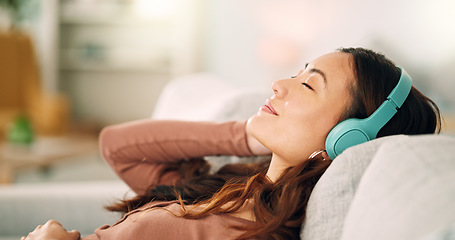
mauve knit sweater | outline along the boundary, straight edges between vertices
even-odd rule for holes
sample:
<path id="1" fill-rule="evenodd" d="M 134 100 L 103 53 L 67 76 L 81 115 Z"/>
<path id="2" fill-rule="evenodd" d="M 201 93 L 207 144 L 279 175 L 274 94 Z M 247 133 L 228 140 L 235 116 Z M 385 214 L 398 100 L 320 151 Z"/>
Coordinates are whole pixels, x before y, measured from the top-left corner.
<path id="1" fill-rule="evenodd" d="M 177 171 L 173 171 L 162 174 L 168 164 L 189 160 L 196 157 L 222 155 L 251 156 L 252 154 L 247 145 L 245 134 L 245 122 L 208 123 L 194 122 L 141 120 L 107 127 L 100 133 L 100 145 L 102 154 L 104 158 L 118 175 L 124 181 L 138 194 L 142 194 L 150 184 L 173 184 L 181 178 Z M 132 239 L 136 240 L 155 239 L 163 240 L 168 239 L 214 239 L 218 240 L 227 239 L 234 239 L 240 235 L 241 231 L 230 228 L 232 226 L 240 226 L 253 223 L 249 221 L 226 214 L 212 214 L 204 218 L 195 220 L 176 217 L 167 210 L 153 207 L 160 206 L 176 213 L 180 212 L 181 206 L 174 201 L 169 202 L 155 201 L 128 213 L 120 220 L 111 226 L 107 225 L 99 227 L 94 234 L 81 238 L 85 240 L 97 239 L 122 240 Z"/>

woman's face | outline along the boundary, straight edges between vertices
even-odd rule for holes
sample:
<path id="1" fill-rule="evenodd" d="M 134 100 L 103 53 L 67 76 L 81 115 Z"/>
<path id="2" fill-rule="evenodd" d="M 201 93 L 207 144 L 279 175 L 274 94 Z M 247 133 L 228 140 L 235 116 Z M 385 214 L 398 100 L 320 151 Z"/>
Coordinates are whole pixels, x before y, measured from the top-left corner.
<path id="1" fill-rule="evenodd" d="M 351 101 L 350 87 L 354 82 L 354 75 L 351 65 L 351 55 L 347 53 L 336 52 L 321 56 L 310 63 L 294 77 L 275 81 L 272 85 L 274 94 L 266 102 L 255 115 L 250 118 L 247 125 L 248 131 L 277 156 L 286 161 L 289 166 L 293 166 L 307 159 L 314 151 L 325 149 L 325 139 L 331 129 L 336 125 L 347 106 Z"/>

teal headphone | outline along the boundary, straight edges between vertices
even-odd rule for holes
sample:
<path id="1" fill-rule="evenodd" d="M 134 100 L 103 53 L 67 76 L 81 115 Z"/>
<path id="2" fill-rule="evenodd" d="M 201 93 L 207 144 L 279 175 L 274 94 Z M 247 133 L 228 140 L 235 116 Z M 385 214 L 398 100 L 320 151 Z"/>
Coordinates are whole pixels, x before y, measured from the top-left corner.
<path id="1" fill-rule="evenodd" d="M 353 146 L 375 139 L 379 131 L 395 114 L 405 101 L 410 92 L 412 85 L 412 79 L 405 70 L 398 66 L 401 72 L 401 76 L 395 88 L 391 92 L 387 98 L 373 114 L 367 118 L 363 119 L 356 119 L 354 118 L 345 120 L 338 124 L 330 131 L 326 140 L 326 151 L 330 158 L 333 159 L 340 154 L 346 149 Z"/>

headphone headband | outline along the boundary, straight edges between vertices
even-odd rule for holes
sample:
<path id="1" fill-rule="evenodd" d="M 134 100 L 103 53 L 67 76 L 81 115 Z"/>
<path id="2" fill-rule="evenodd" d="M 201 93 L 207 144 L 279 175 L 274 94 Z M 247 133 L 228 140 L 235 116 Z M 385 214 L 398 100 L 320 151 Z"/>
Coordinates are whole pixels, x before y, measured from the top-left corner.
<path id="1" fill-rule="evenodd" d="M 370 140 L 375 139 L 377 134 L 382 127 L 393 117 L 404 102 L 409 94 L 412 87 L 412 79 L 406 71 L 400 67 L 398 67 L 401 71 L 401 75 L 399 80 L 395 88 L 391 92 L 386 99 L 375 112 L 364 120 L 371 126 L 369 134 Z"/>
<path id="2" fill-rule="evenodd" d="M 396 67 L 401 70 L 401 75 L 396 87 L 393 89 L 387 98 L 392 100 L 399 109 L 402 105 L 407 98 L 411 90 L 412 86 L 412 80 L 410 76 L 405 70 L 398 66 Z"/>
<path id="3" fill-rule="evenodd" d="M 396 67 L 402 72 L 400 78 L 397 84 L 385 100 L 376 111 L 367 118 L 363 119 L 348 119 L 336 125 L 329 133 L 326 140 L 326 149 L 330 158 L 333 159 L 347 148 L 376 138 L 378 132 L 396 113 L 405 101 L 411 90 L 412 86 L 412 79 L 406 71 L 400 67 Z"/>

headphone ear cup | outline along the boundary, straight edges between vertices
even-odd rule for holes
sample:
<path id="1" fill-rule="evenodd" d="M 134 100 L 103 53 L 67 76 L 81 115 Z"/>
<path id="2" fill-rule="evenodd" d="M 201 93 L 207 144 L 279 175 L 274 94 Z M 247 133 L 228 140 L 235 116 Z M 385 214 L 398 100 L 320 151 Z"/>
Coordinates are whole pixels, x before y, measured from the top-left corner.
<path id="1" fill-rule="evenodd" d="M 348 119 L 336 125 L 329 133 L 326 140 L 326 151 L 330 158 L 333 159 L 347 148 L 363 143 L 376 138 L 377 134 L 380 130 L 395 114 L 407 98 L 412 88 L 412 80 L 405 70 L 399 67 L 401 75 L 396 86 L 391 92 L 387 98 L 379 107 L 375 112 L 365 119 Z"/>
<path id="2" fill-rule="evenodd" d="M 326 140 L 326 149 L 327 153 L 332 160 L 346 149 L 353 146 L 369 141 L 371 139 L 368 134 L 366 130 L 367 125 L 365 120 L 355 119 L 348 119 L 336 125 L 329 133 Z"/>

